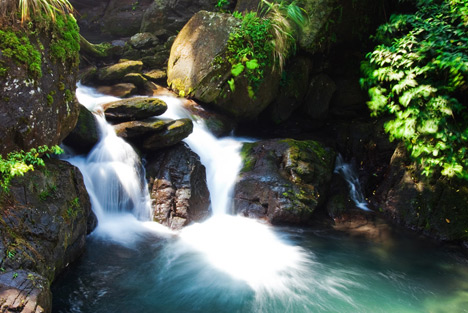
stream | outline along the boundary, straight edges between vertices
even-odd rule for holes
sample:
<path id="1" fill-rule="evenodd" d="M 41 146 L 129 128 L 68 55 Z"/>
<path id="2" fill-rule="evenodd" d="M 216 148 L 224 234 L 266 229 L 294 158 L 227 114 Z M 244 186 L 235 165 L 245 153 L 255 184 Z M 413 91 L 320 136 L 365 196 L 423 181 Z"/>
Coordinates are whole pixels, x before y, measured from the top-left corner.
<path id="1" fill-rule="evenodd" d="M 78 261 L 68 267 L 52 286 L 53 298 L 53 312 L 104 312 L 157 312 L 161 313 L 214 312 L 263 312 L 267 313 L 338 312 L 468 312 L 468 261 L 459 251 L 418 238 L 413 235 L 396 232 L 374 240 L 351 236 L 337 231 L 294 227 L 272 227 L 250 219 L 231 215 L 231 195 L 241 163 L 239 151 L 243 142 L 250 139 L 230 137 L 218 139 L 208 132 L 201 120 L 194 120 L 194 131 L 185 141 L 200 157 L 207 170 L 207 179 L 211 197 L 213 216 L 205 222 L 191 225 L 176 233 L 151 221 L 150 203 L 141 162 L 131 146 L 115 135 L 111 126 L 100 115 L 101 140 L 87 156 L 71 156 L 66 159 L 81 169 L 99 225 L 88 238 L 86 252 Z M 98 111 L 101 104 L 118 99 L 98 94 L 94 89 L 78 85 L 77 93 L 79 101 L 93 111 Z M 170 109 L 161 117 L 178 118 L 190 116 L 176 98 L 163 96 Z M 347 167 L 343 165 L 340 171 L 348 171 Z"/>

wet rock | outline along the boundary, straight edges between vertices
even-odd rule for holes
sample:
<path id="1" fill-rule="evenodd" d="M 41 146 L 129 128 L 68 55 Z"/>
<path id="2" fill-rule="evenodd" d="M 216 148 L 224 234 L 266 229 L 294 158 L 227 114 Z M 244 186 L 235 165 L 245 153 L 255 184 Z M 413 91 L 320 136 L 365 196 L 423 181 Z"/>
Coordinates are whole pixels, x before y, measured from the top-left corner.
<path id="1" fill-rule="evenodd" d="M 76 152 L 85 154 L 89 152 L 99 140 L 99 132 L 97 122 L 94 114 L 90 112 L 87 108 L 80 104 L 80 112 L 79 116 L 78 121 L 75 128 L 64 141 L 65 144 L 73 148 Z"/>
<path id="2" fill-rule="evenodd" d="M 143 88 L 148 80 L 141 74 L 137 73 L 128 73 L 130 74 L 126 74 L 122 80 L 122 81 L 126 83 L 130 83 L 136 86 L 138 87 L 136 88 Z"/>
<path id="3" fill-rule="evenodd" d="M 85 188 L 82 175 L 77 168 L 64 161 L 54 160 L 46 160 L 46 167 L 26 173 L 24 177 L 18 177 L 12 180 L 9 193 L 0 192 L 0 204 L 2 208 L 0 219 L 0 232 L 1 236 L 0 249 L 1 267 L 6 271 L 0 275 L 0 284 L 2 288 L 2 296 L 6 297 L 5 302 L 1 303 L 3 310 L 7 305 L 11 311 L 15 307 L 22 310 L 26 308 L 37 308 L 29 312 L 42 312 L 40 307 L 46 312 L 50 311 L 51 297 L 49 287 L 54 278 L 67 266 L 83 253 L 87 234 L 93 229 L 87 227 L 95 223 L 95 217 L 91 210 L 90 200 Z M 16 294 L 18 302 L 9 303 Z M 20 300 L 26 296 L 28 300 L 21 304 Z"/>
<path id="4" fill-rule="evenodd" d="M 273 224 L 306 224 L 310 222 L 315 209 L 325 202 L 328 185 L 332 176 L 335 153 L 314 141 L 298 141 L 290 139 L 270 140 L 244 144 L 242 151 L 244 163 L 235 191 L 234 199 L 235 203 L 235 212 L 249 217 L 265 219 Z"/>
<path id="5" fill-rule="evenodd" d="M 97 91 L 104 94 L 116 97 L 122 98 L 127 97 L 137 92 L 137 88 L 134 84 L 130 83 L 121 83 L 110 86 L 101 86 L 97 87 Z"/>
<path id="6" fill-rule="evenodd" d="M 114 122 L 130 121 L 143 119 L 163 114 L 167 110 L 167 106 L 165 102 L 157 98 L 135 97 L 136 98 L 125 99 L 113 102 L 108 103 L 103 106 L 103 109 L 107 120 Z"/>
<path id="7" fill-rule="evenodd" d="M 140 61 L 125 61 L 112 65 L 99 69 L 97 73 L 97 77 L 100 82 L 115 82 L 120 80 L 126 75 L 130 73 L 136 73 L 141 72 L 144 64 Z"/>
<path id="8" fill-rule="evenodd" d="M 159 44 L 159 40 L 156 36 L 151 33 L 146 32 L 144 33 L 138 33 L 132 36 L 129 41 L 129 44 L 133 47 L 137 49 L 143 49 L 153 47 Z"/>
<path id="9" fill-rule="evenodd" d="M 174 229 L 179 229 L 193 222 L 200 222 L 211 215 L 209 193 L 206 182 L 206 178 L 205 167 L 201 164 L 198 156 L 194 153 L 184 144 L 179 144 L 171 148 L 166 149 L 154 154 L 149 158 L 146 166 L 146 170 L 155 221 Z"/>
<path id="10" fill-rule="evenodd" d="M 375 205 L 394 220 L 408 228 L 417 230 L 437 239 L 468 242 L 467 232 L 468 218 L 468 182 L 454 178 L 450 179 L 443 177 L 427 177 L 422 174 L 422 168 L 411 161 L 403 145 L 399 145 L 395 151 L 390 163 L 390 167 L 384 180 L 376 191 Z"/>
<path id="11" fill-rule="evenodd" d="M 255 96 L 249 95 L 249 83 L 244 74 L 237 76 L 234 91 L 230 88 L 227 82 L 232 77 L 230 63 L 214 61 L 217 56 L 222 56 L 226 52 L 229 35 L 240 25 L 240 21 L 229 14 L 200 11 L 191 18 L 178 35 L 172 47 L 168 65 L 168 85 L 182 96 L 191 96 L 220 110 L 238 119 L 253 119 L 271 103 L 277 92 L 280 78 L 279 74 L 268 69 L 264 70 L 265 76 L 255 92 Z"/>
<path id="12" fill-rule="evenodd" d="M 193 125 L 191 119 L 165 120 L 152 119 L 150 120 L 126 122 L 114 126 L 117 135 L 123 138 L 144 152 L 151 152 L 166 147 L 173 146 L 190 135 L 193 129 Z"/>
<path id="13" fill-rule="evenodd" d="M 156 69 L 143 73 L 143 75 L 144 77 L 151 81 L 159 84 L 166 83 L 167 76 L 166 71 L 157 69 Z"/>

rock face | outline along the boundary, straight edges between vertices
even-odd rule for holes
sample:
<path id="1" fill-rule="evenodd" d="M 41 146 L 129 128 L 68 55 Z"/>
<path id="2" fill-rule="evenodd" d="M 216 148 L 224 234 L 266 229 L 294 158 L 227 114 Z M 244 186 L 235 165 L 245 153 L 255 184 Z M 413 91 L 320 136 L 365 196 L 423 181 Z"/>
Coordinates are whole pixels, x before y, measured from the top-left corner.
<path id="1" fill-rule="evenodd" d="M 103 106 L 103 109 L 107 120 L 114 122 L 130 121 L 143 119 L 163 114 L 167 110 L 167 106 L 165 102 L 157 98 L 136 97 L 134 98 L 126 99 L 108 103 Z"/>
<path id="2" fill-rule="evenodd" d="M 175 1 L 159 0 L 155 0 L 145 12 L 141 25 L 141 32 L 150 32 L 159 36 L 165 36 L 166 38 L 176 34 L 194 14 L 201 10 L 213 10 L 218 0 L 197 0 L 193 1 L 183 0 Z"/>
<path id="3" fill-rule="evenodd" d="M 392 157 L 389 171 L 384 181 L 377 191 L 376 204 L 395 220 L 410 228 L 422 231 L 431 236 L 443 240 L 468 241 L 468 182 L 454 179 L 435 178 L 431 180 L 424 176 L 415 164 L 410 161 L 403 146 L 399 146 Z"/>
<path id="4" fill-rule="evenodd" d="M 94 114 L 90 112 L 87 108 L 80 104 L 80 112 L 79 116 L 78 121 L 75 128 L 64 141 L 65 144 L 73 148 L 76 152 L 81 153 L 88 153 L 94 146 L 98 142 L 99 138 L 99 132 L 97 122 Z"/>
<path id="5" fill-rule="evenodd" d="M 79 107 L 74 96 L 78 66 L 78 60 L 79 38 L 72 37 L 79 33 L 71 26 L 76 25 L 72 22 L 65 24 L 63 31 L 73 38 L 62 41 L 77 49 L 72 52 L 64 49 L 65 56 L 57 54 L 56 49 L 63 49 L 58 40 L 63 40 L 61 31 L 53 30 L 47 33 L 38 29 L 34 34 L 26 34 L 24 30 L 10 29 L 6 26 L 2 27 L 0 44 L 0 95 L 0 152 L 3 156 L 14 150 L 27 150 L 42 145 L 52 146 L 60 143 L 75 126 L 79 112 Z"/>
<path id="6" fill-rule="evenodd" d="M 192 222 L 200 222 L 210 216 L 211 212 L 210 207 L 209 192 L 206 183 L 206 178 L 205 167 L 201 164 L 198 156 L 194 153 L 184 144 L 183 143 L 155 154 L 149 159 L 146 166 L 146 170 L 155 221 L 174 229 L 179 229 Z"/>
<path id="7" fill-rule="evenodd" d="M 298 141 L 290 139 L 283 140 L 270 140 L 244 144 L 242 151 L 244 165 L 241 171 L 239 180 L 235 188 L 235 212 L 250 217 L 265 219 L 273 224 L 308 224 L 315 209 L 323 203 L 326 198 L 327 187 L 332 177 L 335 153 L 314 141 Z"/>
<path id="8" fill-rule="evenodd" d="M 200 11 L 191 18 L 178 35 L 172 47 L 168 65 L 168 85 L 181 95 L 189 95 L 200 101 L 210 104 L 219 110 L 223 111 L 236 118 L 243 119 L 253 119 L 271 103 L 276 94 L 280 78 L 277 73 L 272 73 L 270 69 L 265 69 L 265 77 L 254 97 L 249 96 L 247 79 L 242 75 L 236 78 L 236 86 L 233 92 L 227 82 L 232 77 L 230 65 L 225 62 L 217 62 L 215 57 L 222 57 L 226 50 L 228 37 L 241 22 L 229 14 Z"/>
<path id="9" fill-rule="evenodd" d="M 323 120 L 327 117 L 329 109 L 330 102 L 334 93 L 336 89 L 336 85 L 332 79 L 327 75 L 322 73 L 313 77 L 310 83 L 303 108 L 305 113 L 311 118 L 315 120 Z"/>
<path id="10" fill-rule="evenodd" d="M 0 198 L 2 209 L 0 223 L 1 240 L 0 244 L 1 266 L 5 271 L 0 276 L 0 284 L 2 288 L 2 310 L 8 307 L 10 311 L 14 308 L 22 312 L 49 312 L 51 303 L 50 284 L 56 275 L 83 252 L 86 234 L 90 232 L 95 222 L 94 216 L 91 211 L 91 205 L 84 185 L 82 176 L 78 169 L 66 162 L 55 160 L 47 160 L 45 170 L 38 169 L 12 181 L 9 195 L 2 191 Z"/>
<path id="11" fill-rule="evenodd" d="M 152 120 L 135 121 L 122 123 L 114 126 L 116 134 L 132 144 L 144 152 L 150 152 L 177 144 L 191 134 L 193 130 L 193 122 L 189 119 L 167 120 L 150 119 Z"/>

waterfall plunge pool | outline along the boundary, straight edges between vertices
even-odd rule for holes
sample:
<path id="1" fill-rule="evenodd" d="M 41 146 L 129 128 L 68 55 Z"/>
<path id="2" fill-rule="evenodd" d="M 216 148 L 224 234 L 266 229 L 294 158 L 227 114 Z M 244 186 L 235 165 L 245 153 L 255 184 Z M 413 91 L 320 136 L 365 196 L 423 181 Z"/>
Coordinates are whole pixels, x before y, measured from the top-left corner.
<path id="1" fill-rule="evenodd" d="M 191 225 L 176 234 L 149 220 L 149 198 L 144 186 L 141 164 L 130 146 L 115 136 L 105 120 L 101 119 L 101 140 L 89 155 L 74 157 L 68 160 L 82 169 L 93 207 L 99 221 L 98 228 L 87 238 L 87 251 L 58 278 L 52 287 L 53 295 L 53 312 L 87 313 L 144 312 L 174 313 L 201 312 L 283 313 L 324 312 L 468 312 L 468 262 L 463 255 L 407 235 L 394 234 L 376 241 L 353 237 L 331 230 L 314 230 L 305 228 L 271 227 L 249 219 L 229 215 L 230 195 L 240 163 L 237 153 L 241 143 L 235 138 L 217 139 L 206 131 L 200 123 L 195 123 L 194 132 L 185 141 L 200 157 L 207 170 L 207 176 L 214 216 L 204 223 Z M 79 86 L 77 93 L 79 100 L 91 110 L 99 110 L 99 105 L 116 99 L 97 94 L 91 89 Z M 175 118 L 188 116 L 176 103 L 175 99 L 167 98 L 169 109 L 165 117 Z"/>

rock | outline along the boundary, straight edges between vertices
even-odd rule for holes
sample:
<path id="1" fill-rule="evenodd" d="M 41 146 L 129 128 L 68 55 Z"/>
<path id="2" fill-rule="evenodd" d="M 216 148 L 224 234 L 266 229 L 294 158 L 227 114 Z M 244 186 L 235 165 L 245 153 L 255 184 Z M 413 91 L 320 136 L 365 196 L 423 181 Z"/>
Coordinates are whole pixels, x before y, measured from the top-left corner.
<path id="1" fill-rule="evenodd" d="M 91 204 L 85 188 L 82 175 L 77 168 L 64 161 L 54 160 L 47 160 L 45 169 L 38 168 L 34 171 L 26 173 L 24 177 L 18 177 L 12 180 L 9 193 L 1 192 L 0 197 L 1 212 L 0 221 L 0 231 L 2 240 L 0 244 L 0 255 L 5 272 L 0 275 L 0 283 L 5 301 L 1 303 L 3 311 L 7 305 L 9 310 L 21 307 L 21 298 L 28 297 L 23 305 L 32 311 L 20 311 L 23 312 L 50 312 L 51 298 L 49 287 L 55 277 L 67 266 L 83 253 L 87 234 L 92 230 L 87 226 L 95 223 L 95 217 L 91 210 Z M 13 296 L 18 296 L 17 301 L 10 305 Z"/>
<path id="2" fill-rule="evenodd" d="M 351 78 L 340 78 L 336 80 L 336 90 L 333 94 L 332 98 L 330 102 L 330 113 L 336 116 L 340 117 L 344 117 L 353 118 L 364 109 L 367 109 L 364 104 L 366 103 L 366 95 L 364 90 L 360 87 L 359 82 L 359 77 L 353 77 Z"/>
<path id="3" fill-rule="evenodd" d="M 329 111 L 329 107 L 330 101 L 336 89 L 336 86 L 333 80 L 327 75 L 322 73 L 312 78 L 309 87 L 308 92 L 305 99 L 304 107 L 304 112 L 311 118 L 315 120 L 323 121 L 327 116 Z"/>
<path id="4" fill-rule="evenodd" d="M 278 95 L 275 99 L 262 114 L 274 123 L 278 124 L 283 122 L 290 118 L 293 113 L 302 103 L 305 97 L 309 83 L 309 70 L 311 66 L 311 62 L 308 58 L 302 57 L 296 57 L 288 64 L 287 64 L 282 75 Z"/>
<path id="5" fill-rule="evenodd" d="M 97 89 L 98 92 L 101 93 L 112 96 L 122 98 L 127 97 L 131 95 L 136 93 L 137 89 L 137 88 L 134 84 L 130 83 L 121 83 L 110 86 L 99 86 Z"/>
<path id="6" fill-rule="evenodd" d="M 159 40 L 156 36 L 151 33 L 146 32 L 144 33 L 138 33 L 134 35 L 130 38 L 129 43 L 132 46 L 137 49 L 143 49 L 153 47 L 159 44 Z"/>
<path id="7" fill-rule="evenodd" d="M 64 141 L 65 144 L 73 148 L 76 152 L 85 154 L 89 152 L 99 140 L 99 132 L 97 122 L 94 114 L 90 112 L 87 108 L 80 104 L 80 112 L 79 116 L 78 121 L 75 128 Z"/>
<path id="8" fill-rule="evenodd" d="M 153 70 L 143 73 L 143 76 L 147 79 L 151 81 L 159 84 L 164 83 L 166 83 L 167 76 L 166 71 L 156 69 L 154 70 Z"/>
<path id="9" fill-rule="evenodd" d="M 389 170 L 385 179 L 376 191 L 375 201 L 377 206 L 394 220 L 408 228 L 417 230 L 437 239 L 456 241 L 468 241 L 467 227 L 468 223 L 468 182 L 454 178 L 450 179 L 443 177 L 428 178 L 422 174 L 422 169 L 410 160 L 403 145 L 399 145 L 392 156 Z"/>
<path id="10" fill-rule="evenodd" d="M 260 0 L 238 0 L 236 3 L 235 11 L 242 12 L 257 11 L 257 8 L 258 10 L 260 4 Z"/>
<path id="11" fill-rule="evenodd" d="M 143 88 L 148 80 L 141 74 L 137 73 L 130 73 L 125 75 L 122 81 L 126 83 L 130 83 L 138 87 L 139 88 Z"/>
<path id="12" fill-rule="evenodd" d="M 0 55 L 0 101 L 0 154 L 4 156 L 14 150 L 29 150 L 35 147 L 43 145 L 53 146 L 59 144 L 74 128 L 78 118 L 79 108 L 74 96 L 76 85 L 79 57 L 78 53 L 79 45 L 79 36 L 77 29 L 67 28 L 69 24 L 59 31 L 52 28 L 46 32 L 39 29 L 33 33 L 27 33 L 23 27 L 13 33 L 5 23 L 1 29 L 5 32 L 0 40 L 2 48 Z M 53 52 L 50 45 L 57 45 L 57 39 L 67 45 L 66 56 L 59 56 Z M 19 60 L 16 56 L 22 54 L 28 54 Z M 68 33 L 68 38 L 62 38 Z"/>
<path id="13" fill-rule="evenodd" d="M 205 167 L 201 164 L 198 156 L 194 153 L 184 144 L 179 144 L 175 146 L 161 151 L 151 156 L 146 165 L 147 180 L 149 181 L 149 188 L 152 201 L 152 207 L 154 211 L 154 220 L 173 229 L 179 229 L 193 222 L 201 222 L 211 215 L 210 204 L 210 197 L 206 181 Z"/>
<path id="14" fill-rule="evenodd" d="M 130 73 L 140 73 L 143 67 L 143 62 L 139 61 L 124 61 L 119 63 L 112 65 L 99 69 L 97 73 L 97 77 L 100 82 L 115 82 L 120 80 L 126 75 Z"/>
<path id="15" fill-rule="evenodd" d="M 253 119 L 271 103 L 275 96 L 278 88 L 280 78 L 277 72 L 272 73 L 270 69 L 264 69 L 265 77 L 258 87 L 254 97 L 249 95 L 247 78 L 242 74 L 236 78 L 235 91 L 231 90 L 227 81 L 232 77 L 230 64 L 226 62 L 216 62 L 216 57 L 222 56 L 226 52 L 227 42 L 230 34 L 240 25 L 240 21 L 229 14 L 200 11 L 191 18 L 178 35 L 172 47 L 168 65 L 168 85 L 182 96 L 191 96 L 220 110 L 238 119 Z"/>
<path id="16" fill-rule="evenodd" d="M 178 143 L 189 135 L 190 135 L 193 129 L 193 125 L 191 119 L 165 120 L 152 119 L 150 120 L 127 122 L 119 124 L 114 126 L 117 135 L 123 138 L 134 145 L 141 150 L 145 152 L 149 152 L 174 145 Z"/>
<path id="17" fill-rule="evenodd" d="M 332 176 L 335 157 L 335 153 L 312 140 L 304 141 L 298 141 L 290 139 L 270 140 L 244 144 L 242 151 L 244 162 L 234 194 L 235 212 L 245 216 L 264 219 L 273 224 L 305 224 L 310 223 L 313 211 L 325 202 L 327 189 Z"/>
<path id="18" fill-rule="evenodd" d="M 159 0 L 155 0 L 146 11 L 141 22 L 141 32 L 149 32 L 165 39 L 173 35 L 176 35 L 190 18 L 200 10 L 213 10 L 218 0 L 197 0 L 193 1 L 185 0 L 173 1 Z"/>
<path id="19" fill-rule="evenodd" d="M 102 106 L 107 120 L 115 122 L 130 121 L 143 119 L 163 114 L 167 110 L 167 106 L 164 101 L 157 98 L 135 97 L 136 98 L 125 99 L 113 102 L 108 103 Z"/>
<path id="20" fill-rule="evenodd" d="M 48 280 L 39 274 L 20 269 L 15 271 L 9 270 L 0 274 L 0 310 L 3 312 L 41 313 L 46 312 L 50 312 L 52 308 L 52 304 L 51 301 L 52 297 L 49 287 L 48 289 L 49 284 Z"/>

